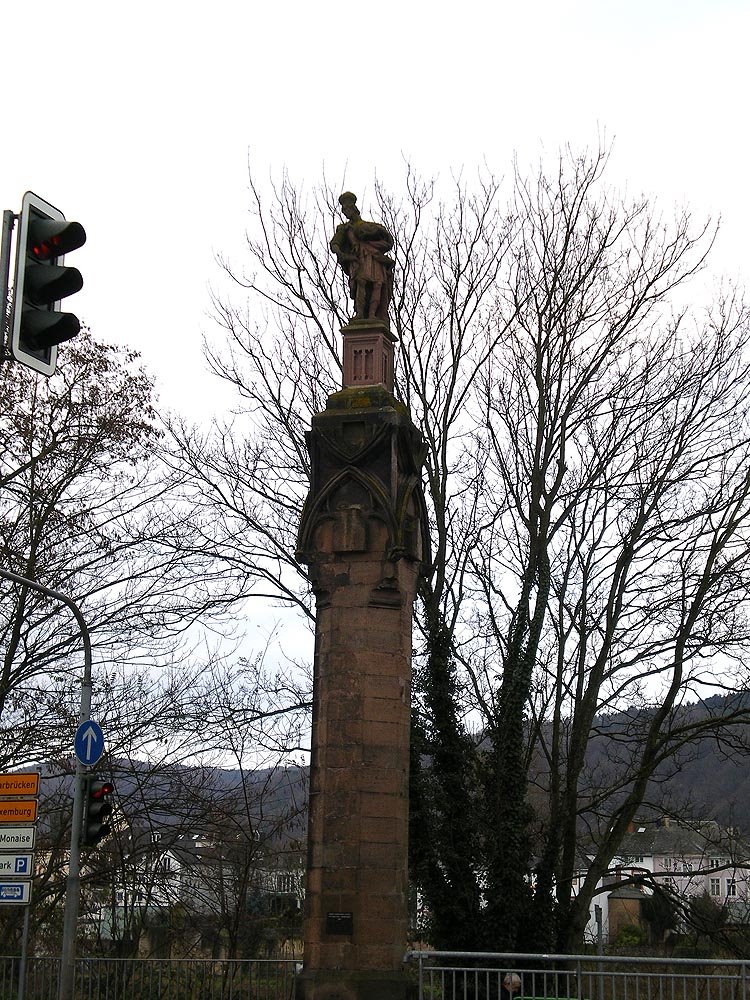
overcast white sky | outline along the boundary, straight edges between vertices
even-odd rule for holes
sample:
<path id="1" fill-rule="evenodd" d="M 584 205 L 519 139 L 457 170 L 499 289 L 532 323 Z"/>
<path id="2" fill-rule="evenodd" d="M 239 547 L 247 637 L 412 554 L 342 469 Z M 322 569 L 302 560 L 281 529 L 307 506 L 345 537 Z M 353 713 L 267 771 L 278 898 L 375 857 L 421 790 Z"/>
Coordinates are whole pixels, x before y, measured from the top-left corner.
<path id="1" fill-rule="evenodd" d="M 747 279 L 748 196 L 748 54 L 750 3 L 744 0 L 498 0 L 494 3 L 384 2 L 186 2 L 130 0 L 127 4 L 6 0 L 0 11 L 4 126 L 0 164 L 0 208 L 18 210 L 24 190 L 31 189 L 86 226 L 89 242 L 74 256 L 86 282 L 73 307 L 99 338 L 136 347 L 158 380 L 163 402 L 200 413 L 213 397 L 201 370 L 201 335 L 210 331 L 208 283 L 218 279 L 215 252 L 237 253 L 245 226 L 248 150 L 260 175 L 288 166 L 293 177 L 315 183 L 323 173 L 363 193 L 375 171 L 392 186 L 399 182 L 404 155 L 425 175 L 473 166 L 484 158 L 498 175 L 508 170 L 514 150 L 529 163 L 569 141 L 575 149 L 595 144 L 600 131 L 615 142 L 610 180 L 655 195 L 666 208 L 687 200 L 698 214 L 722 214 L 724 227 L 716 263 Z M 207 386 L 196 404 L 195 381 Z"/>

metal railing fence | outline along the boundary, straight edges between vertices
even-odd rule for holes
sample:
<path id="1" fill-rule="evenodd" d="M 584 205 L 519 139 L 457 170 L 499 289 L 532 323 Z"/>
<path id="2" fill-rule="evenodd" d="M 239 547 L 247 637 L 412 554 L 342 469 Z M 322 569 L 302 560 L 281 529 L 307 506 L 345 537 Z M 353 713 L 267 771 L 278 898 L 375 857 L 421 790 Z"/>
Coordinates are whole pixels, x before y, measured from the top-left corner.
<path id="1" fill-rule="evenodd" d="M 697 959 L 675 959 L 497 953 L 417 951 L 406 953 L 406 968 L 412 971 L 420 1000 L 565 1000 L 750 1000 L 750 962 Z M 247 960 L 77 958 L 75 965 L 75 1000 L 285 1000 L 293 1000 L 297 962 L 291 959 Z M 57 1000 L 60 958 L 29 957 L 26 966 L 24 1000 Z M 0 957 L 0 1000 L 18 1000 L 19 957 Z M 502 984 L 508 974 L 518 976 L 512 995 Z"/>
<path id="2" fill-rule="evenodd" d="M 75 963 L 74 997 L 78 1000 L 293 1000 L 297 962 L 284 959 L 272 960 L 149 959 L 78 958 Z M 25 977 L 25 1000 L 57 1000 L 60 959 L 48 957 L 28 957 Z M 0 957 L 0 1000 L 17 1000 L 20 959 L 16 957 Z"/>
<path id="3" fill-rule="evenodd" d="M 516 954 L 499 953 L 415 951 L 407 953 L 406 962 L 417 970 L 419 1000 L 535 1000 L 539 998 L 582 1000 L 750 1000 L 750 962 L 695 959 L 641 958 L 613 956 Z M 514 983 L 505 979 L 508 975 L 519 977 Z"/>

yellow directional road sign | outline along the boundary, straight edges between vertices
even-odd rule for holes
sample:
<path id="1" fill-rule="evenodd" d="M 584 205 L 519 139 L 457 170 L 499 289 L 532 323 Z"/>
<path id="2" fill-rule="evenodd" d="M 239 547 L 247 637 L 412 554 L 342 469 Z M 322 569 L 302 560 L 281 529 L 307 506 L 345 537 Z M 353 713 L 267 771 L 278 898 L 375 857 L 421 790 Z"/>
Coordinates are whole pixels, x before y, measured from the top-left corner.
<path id="1" fill-rule="evenodd" d="M 37 796 L 39 789 L 40 774 L 37 771 L 32 773 L 10 773 L 0 774 L 0 796 Z"/>
<path id="2" fill-rule="evenodd" d="M 30 823 L 35 821 L 37 817 L 37 799 L 6 799 L 0 801 L 0 823 Z"/>

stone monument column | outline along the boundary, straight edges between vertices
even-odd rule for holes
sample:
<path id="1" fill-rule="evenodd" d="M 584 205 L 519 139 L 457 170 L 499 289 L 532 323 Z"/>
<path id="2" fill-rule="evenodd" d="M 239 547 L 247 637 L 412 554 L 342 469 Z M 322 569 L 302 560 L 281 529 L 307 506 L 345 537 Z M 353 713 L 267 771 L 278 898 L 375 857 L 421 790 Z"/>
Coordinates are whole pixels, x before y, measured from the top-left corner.
<path id="1" fill-rule="evenodd" d="M 388 1000 L 406 995 L 406 981 L 401 968 L 408 934 L 408 763 L 409 763 L 412 609 L 422 563 L 429 556 L 421 475 L 423 442 L 406 409 L 392 394 L 394 340 L 387 324 L 390 273 L 356 266 L 347 272 L 358 315 L 344 329 L 344 388 L 328 398 L 326 410 L 314 416 L 308 438 L 311 459 L 311 489 L 303 512 L 296 557 L 306 565 L 317 602 L 303 971 L 298 978 L 298 1000 Z M 353 195 L 341 196 L 349 223 L 339 227 L 331 248 L 340 256 L 355 252 L 340 231 L 352 222 Z M 391 247 L 390 234 L 375 223 L 362 223 L 352 243 L 374 232 L 379 254 Z"/>

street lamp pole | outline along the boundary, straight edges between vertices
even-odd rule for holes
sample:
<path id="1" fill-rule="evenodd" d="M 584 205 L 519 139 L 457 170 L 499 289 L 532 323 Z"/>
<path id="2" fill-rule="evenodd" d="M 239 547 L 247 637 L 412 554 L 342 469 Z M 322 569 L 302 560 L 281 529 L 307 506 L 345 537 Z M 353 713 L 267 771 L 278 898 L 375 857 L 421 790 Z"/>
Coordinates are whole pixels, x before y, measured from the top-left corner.
<path id="1" fill-rule="evenodd" d="M 80 895 L 80 840 L 83 806 L 83 765 L 78 758 L 76 765 L 70 847 L 63 926 L 61 967 L 60 974 L 58 1000 L 73 1000 L 74 979 L 75 942 Z M 70 597 L 22 576 L 0 569 L 0 577 L 37 591 L 66 605 L 74 615 L 81 633 L 84 649 L 84 671 L 81 689 L 79 725 L 89 720 L 90 716 L 92 681 L 90 633 L 79 607 Z"/>

